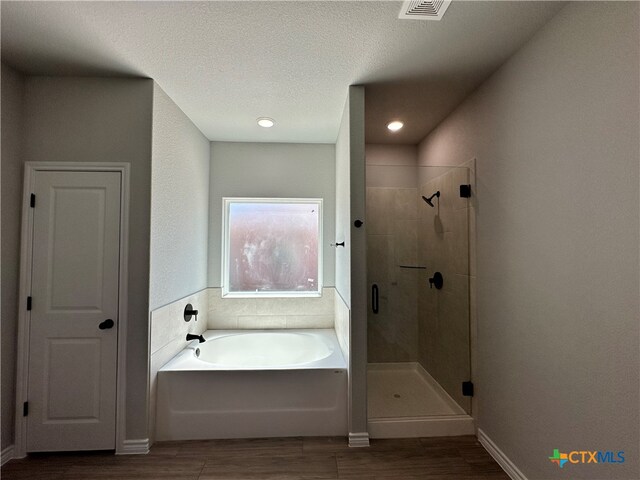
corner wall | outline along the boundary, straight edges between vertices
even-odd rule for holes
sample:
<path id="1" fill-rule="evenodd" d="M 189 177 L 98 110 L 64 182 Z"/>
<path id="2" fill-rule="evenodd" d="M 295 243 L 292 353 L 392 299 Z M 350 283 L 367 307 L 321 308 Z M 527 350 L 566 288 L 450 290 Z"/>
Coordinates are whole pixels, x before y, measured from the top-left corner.
<path id="1" fill-rule="evenodd" d="M 349 110 L 350 104 L 348 95 L 344 109 L 335 148 L 335 160 L 336 164 L 335 177 L 336 201 L 335 234 L 336 242 L 344 242 L 348 248 L 336 248 L 335 259 L 335 279 L 336 291 L 342 298 L 347 307 L 351 309 L 351 238 L 350 185 L 350 123 Z"/>
<path id="2" fill-rule="evenodd" d="M 639 204 L 640 58 L 639 9 L 638 3 L 608 2 L 575 2 L 564 8 L 495 74 L 450 115 L 418 146 L 421 165 L 459 165 L 476 156 L 476 190 L 471 202 L 477 213 L 478 371 L 476 387 L 478 427 L 512 463 L 516 472 L 529 479 L 580 478 L 638 479 L 639 418 Z M 625 464 L 566 465 L 562 471 L 548 460 L 555 447 L 566 453 L 572 450 L 625 451 Z"/>
<path id="3" fill-rule="evenodd" d="M 153 118 L 151 184 L 150 266 L 149 309 L 153 310 L 199 291 L 207 287 L 210 142 L 154 81 L 153 94 Z"/>
<path id="4" fill-rule="evenodd" d="M 207 327 L 208 302 L 207 279 L 209 195 L 210 142 L 162 89 L 154 81 L 153 90 L 153 109 L 151 177 L 149 321 L 149 438 L 153 443 L 155 435 L 155 427 L 157 372 L 161 366 L 185 346 L 187 333 L 202 333 Z M 182 312 L 188 302 L 199 312 L 198 321 L 184 322 Z"/>
<path id="5" fill-rule="evenodd" d="M 24 77 L 2 63 L 1 68 L 1 218 L 1 324 L 1 397 L 0 452 L 14 444 L 15 381 L 18 305 L 18 286 L 20 251 L 20 225 L 23 175 L 23 167 L 21 133 L 23 121 Z"/>
<path id="6" fill-rule="evenodd" d="M 351 446 L 368 446 L 367 421 L 367 403 L 366 380 L 367 345 L 366 230 L 366 222 L 359 229 L 354 226 L 355 220 L 365 221 L 365 198 L 366 194 L 365 173 L 364 110 L 364 86 L 350 86 L 342 117 L 336 144 L 336 173 L 335 177 L 336 199 L 336 240 L 345 242 L 345 248 L 336 248 L 336 290 L 349 312 L 347 329 L 345 324 L 347 317 L 341 302 L 336 303 L 337 321 L 336 329 L 340 337 L 341 345 L 348 342 L 349 348 L 349 433 Z M 348 331 L 348 339 L 343 338 Z"/>

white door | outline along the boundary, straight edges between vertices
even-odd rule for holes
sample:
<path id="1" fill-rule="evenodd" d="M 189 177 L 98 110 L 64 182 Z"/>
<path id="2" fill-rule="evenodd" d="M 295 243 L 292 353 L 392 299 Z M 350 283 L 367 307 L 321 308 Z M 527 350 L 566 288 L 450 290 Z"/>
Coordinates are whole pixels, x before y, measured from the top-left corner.
<path id="1" fill-rule="evenodd" d="M 27 452 L 115 449 L 119 258 L 120 252 L 120 204 L 121 172 L 35 171 L 35 200 L 33 229 L 32 296 L 29 338 L 27 437 Z"/>

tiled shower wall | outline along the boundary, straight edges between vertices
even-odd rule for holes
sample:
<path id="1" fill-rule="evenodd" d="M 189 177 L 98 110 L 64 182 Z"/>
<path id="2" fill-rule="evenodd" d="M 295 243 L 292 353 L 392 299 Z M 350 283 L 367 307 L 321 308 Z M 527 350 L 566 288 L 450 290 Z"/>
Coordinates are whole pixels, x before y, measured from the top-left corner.
<path id="1" fill-rule="evenodd" d="M 376 284 L 379 290 L 379 313 L 374 314 L 369 310 L 368 321 L 368 363 L 418 361 L 418 325 L 417 310 L 418 280 L 423 271 L 412 267 L 417 266 L 417 223 L 418 209 L 416 188 L 367 187 L 367 251 L 368 302 L 371 306 L 371 285 Z"/>
<path id="2" fill-rule="evenodd" d="M 470 215 L 469 200 L 459 196 L 459 185 L 469 183 L 469 168 L 452 168 L 446 173 L 422 184 L 420 194 L 428 197 L 440 190 L 440 198 L 433 200 L 435 207 L 431 208 L 420 199 L 418 238 L 418 261 L 427 267 L 426 278 L 418 284 L 419 362 L 461 407 L 470 412 L 470 399 L 461 395 L 461 383 L 470 379 L 470 290 L 469 227 Z M 437 271 L 444 275 L 443 289 L 429 288 L 428 279 Z"/>

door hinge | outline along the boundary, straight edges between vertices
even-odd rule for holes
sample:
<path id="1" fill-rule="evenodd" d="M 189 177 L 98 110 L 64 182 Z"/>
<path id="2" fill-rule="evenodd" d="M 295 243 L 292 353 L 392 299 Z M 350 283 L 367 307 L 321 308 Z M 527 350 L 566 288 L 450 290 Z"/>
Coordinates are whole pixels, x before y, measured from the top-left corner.
<path id="1" fill-rule="evenodd" d="M 36 195 L 32 193 L 30 197 L 30 207 L 33 208 L 35 207 Z"/>
<path id="2" fill-rule="evenodd" d="M 461 184 L 459 188 L 460 197 L 463 198 L 470 198 L 471 196 L 471 185 L 469 184 Z"/>
<path id="3" fill-rule="evenodd" d="M 472 382 L 470 381 L 464 381 L 466 382 L 462 382 L 462 392 L 463 396 L 466 396 L 473 397 L 474 393 L 474 386 Z"/>
<path id="4" fill-rule="evenodd" d="M 23 416 L 28 416 L 29 407 L 28 402 L 28 401 L 23 403 Z"/>
<path id="5" fill-rule="evenodd" d="M 27 311 L 33 310 L 32 309 L 32 298 L 33 297 L 29 296 L 27 298 Z"/>

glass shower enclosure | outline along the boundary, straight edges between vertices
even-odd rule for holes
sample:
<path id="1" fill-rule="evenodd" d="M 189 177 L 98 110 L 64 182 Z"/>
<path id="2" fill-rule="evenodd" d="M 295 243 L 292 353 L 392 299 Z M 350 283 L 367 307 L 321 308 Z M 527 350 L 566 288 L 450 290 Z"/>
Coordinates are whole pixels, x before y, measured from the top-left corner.
<path id="1" fill-rule="evenodd" d="M 384 436 L 389 425 L 396 437 L 402 424 L 411 429 L 418 425 L 420 436 L 473 433 L 471 414 L 471 397 L 466 395 L 471 375 L 471 324 L 470 225 L 469 190 L 471 170 L 469 166 L 453 167 L 434 167 L 383 165 L 367 165 L 367 273 L 369 302 L 368 315 L 368 416 L 371 437 Z M 465 427 L 443 428 L 443 419 L 466 420 Z M 410 419 L 417 423 L 410 428 Z M 430 419 L 440 423 L 428 423 Z"/>

